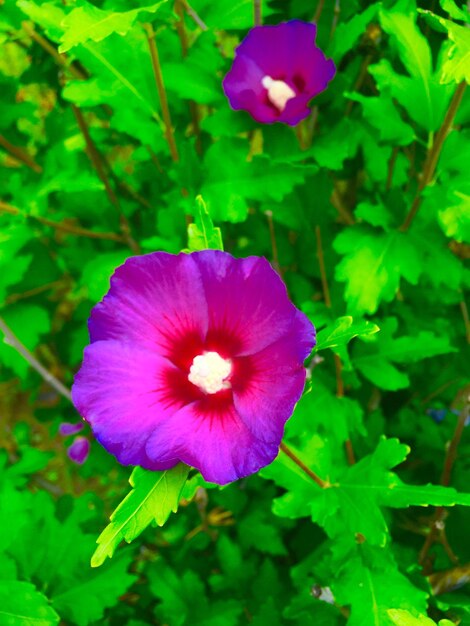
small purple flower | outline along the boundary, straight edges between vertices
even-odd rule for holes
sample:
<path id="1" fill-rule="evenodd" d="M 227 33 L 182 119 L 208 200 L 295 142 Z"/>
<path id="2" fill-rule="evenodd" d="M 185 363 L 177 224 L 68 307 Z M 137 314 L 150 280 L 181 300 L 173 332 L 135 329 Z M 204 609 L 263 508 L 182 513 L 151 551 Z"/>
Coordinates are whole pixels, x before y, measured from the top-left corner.
<path id="1" fill-rule="evenodd" d="M 90 449 L 90 443 L 85 436 L 74 437 L 72 444 L 68 447 L 67 452 L 68 457 L 74 462 L 81 465 L 87 460 Z M 59 434 L 65 437 L 74 435 L 81 431 L 85 427 L 83 422 L 74 423 L 64 422 L 59 425 Z"/>
<path id="2" fill-rule="evenodd" d="M 98 441 L 124 465 L 138 465 L 151 470 L 165 470 L 183 462 L 200 470 L 206 480 L 224 484 L 255 472 L 272 461 L 277 455 L 285 424 L 301 394 L 305 383 L 304 361 L 315 343 L 315 330 L 307 318 L 289 301 L 284 284 L 265 259 L 256 257 L 236 259 L 226 252 L 208 250 L 189 254 L 174 255 L 161 252 L 129 258 L 113 275 L 109 292 L 93 310 L 89 322 L 91 344 L 85 350 L 83 364 L 74 381 L 72 396 L 77 410 L 90 424 Z"/>
<path id="3" fill-rule="evenodd" d="M 252 29 L 236 50 L 236 56 L 231 69 L 224 78 L 223 87 L 233 109 L 248 111 L 255 120 L 262 123 L 282 122 L 294 126 L 311 113 L 308 104 L 312 98 L 322 92 L 335 74 L 335 67 L 332 59 L 327 59 L 321 50 L 315 45 L 316 25 L 298 20 L 294 20 L 273 26 L 258 26 Z"/>
<path id="4" fill-rule="evenodd" d="M 74 439 L 73 443 L 68 447 L 67 454 L 72 461 L 80 465 L 84 463 L 88 457 L 90 449 L 90 442 L 86 437 L 80 436 Z"/>

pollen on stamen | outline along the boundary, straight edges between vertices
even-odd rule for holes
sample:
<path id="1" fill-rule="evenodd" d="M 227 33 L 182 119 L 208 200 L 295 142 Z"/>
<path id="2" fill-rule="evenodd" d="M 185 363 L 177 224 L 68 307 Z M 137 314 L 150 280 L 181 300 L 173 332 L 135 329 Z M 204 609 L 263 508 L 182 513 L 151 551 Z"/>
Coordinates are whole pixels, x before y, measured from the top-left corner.
<path id="1" fill-rule="evenodd" d="M 216 352 L 210 351 L 197 356 L 193 360 L 188 376 L 188 380 L 193 384 L 199 387 L 204 393 L 213 394 L 225 389 L 229 389 L 232 385 L 228 379 L 232 370 L 232 363 L 230 359 L 224 359 Z"/>
<path id="2" fill-rule="evenodd" d="M 297 95 L 293 89 L 286 83 L 280 80 L 275 80 L 267 75 L 263 77 L 261 82 L 263 87 L 267 90 L 267 96 L 271 103 L 281 112 L 285 109 L 287 102 Z"/>

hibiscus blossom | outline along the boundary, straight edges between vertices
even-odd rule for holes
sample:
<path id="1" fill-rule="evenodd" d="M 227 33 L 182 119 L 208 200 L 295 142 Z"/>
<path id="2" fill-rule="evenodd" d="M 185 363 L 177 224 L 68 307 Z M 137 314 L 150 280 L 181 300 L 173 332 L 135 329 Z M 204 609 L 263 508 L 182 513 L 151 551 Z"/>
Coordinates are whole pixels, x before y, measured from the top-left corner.
<path id="1" fill-rule="evenodd" d="M 294 126 L 311 113 L 308 104 L 312 98 L 324 90 L 336 72 L 333 61 L 326 58 L 322 51 L 315 45 L 316 25 L 298 20 L 293 20 L 273 26 L 258 26 L 252 29 L 236 50 L 236 56 L 231 69 L 224 78 L 223 87 L 233 109 L 248 111 L 255 120 L 262 123 L 282 122 Z"/>
<path id="2" fill-rule="evenodd" d="M 93 310 L 89 322 L 91 343 L 85 350 L 83 364 L 75 379 L 72 391 L 73 400 L 79 412 L 90 424 L 98 441 L 124 465 L 138 465 L 151 470 L 166 470 L 182 462 L 199 469 L 206 480 L 223 484 L 255 472 L 272 461 L 277 455 L 285 424 L 302 392 L 305 380 L 304 362 L 315 342 L 315 331 L 309 320 L 289 301 L 284 284 L 265 259 L 256 257 L 237 259 L 223 251 L 207 250 L 190 254 L 173 255 L 161 252 L 129 258 L 113 275 L 109 292 Z"/>

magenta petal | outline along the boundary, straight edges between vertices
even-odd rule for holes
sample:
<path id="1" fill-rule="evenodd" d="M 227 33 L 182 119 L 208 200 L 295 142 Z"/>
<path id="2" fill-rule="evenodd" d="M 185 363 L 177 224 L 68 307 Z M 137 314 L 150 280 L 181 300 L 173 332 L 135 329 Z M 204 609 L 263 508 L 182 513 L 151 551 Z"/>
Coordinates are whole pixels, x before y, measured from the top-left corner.
<path id="1" fill-rule="evenodd" d="M 169 394 L 167 379 L 177 368 L 168 361 L 157 354 L 142 349 L 131 344 L 125 344 L 115 341 L 98 341 L 85 348 L 83 365 L 75 377 L 72 393 L 73 401 L 79 413 L 89 422 L 96 437 L 107 450 L 116 456 L 122 464 L 129 464 L 149 466 L 145 451 L 147 441 L 158 424 L 165 420 L 184 404 L 185 398 L 178 395 L 178 389 Z"/>
<path id="2" fill-rule="evenodd" d="M 193 335 L 204 337 L 207 329 L 207 308 L 200 274 L 192 256 L 186 254 L 174 255 L 161 252 L 129 258 L 123 265 L 117 268 L 111 280 L 110 290 L 101 303 L 95 306 L 89 321 L 91 342 L 107 339 L 116 339 L 133 342 L 137 345 L 157 350 L 165 356 L 173 349 L 176 336 Z"/>
<path id="3" fill-rule="evenodd" d="M 90 448 L 90 443 L 87 438 L 80 436 L 82 437 L 77 437 L 68 449 L 67 452 L 68 457 L 74 462 L 81 465 L 85 462 L 89 454 Z"/>
<path id="4" fill-rule="evenodd" d="M 311 99 L 327 88 L 328 82 L 334 77 L 335 69 L 333 61 L 326 58 L 322 51 L 315 45 L 316 25 L 298 20 L 294 20 L 276 25 L 258 26 L 252 29 L 238 47 L 232 67 L 223 80 L 223 87 L 232 108 L 236 110 L 244 109 L 256 120 L 262 123 L 282 122 L 294 126 L 311 113 L 308 105 Z M 268 90 L 263 87 L 262 80 L 266 76 L 284 83 L 297 94 L 286 102 L 285 109 L 280 109 L 270 100 Z"/>
<path id="5" fill-rule="evenodd" d="M 205 480 L 219 484 L 225 484 L 253 473 L 273 461 L 278 454 L 279 442 L 263 442 L 255 438 L 239 417 L 231 403 L 227 404 L 216 412 L 208 411 L 203 402 L 195 402 L 181 409 L 169 420 L 158 427 L 148 442 L 146 450 L 149 459 L 158 459 L 160 464 L 158 469 L 165 469 L 174 465 L 180 461 L 199 469 Z"/>
<path id="6" fill-rule="evenodd" d="M 289 331 L 297 310 L 289 300 L 285 286 L 279 276 L 264 258 L 250 257 L 243 259 L 236 259 L 227 253 L 215 251 L 204 251 L 194 254 L 203 279 L 209 311 L 209 332 L 217 336 L 236 338 L 239 344 L 234 348 L 234 355 L 247 355 L 258 351 L 275 341 Z"/>
<path id="7" fill-rule="evenodd" d="M 64 422 L 59 425 L 59 431 L 60 435 L 64 436 L 68 436 L 73 435 L 81 431 L 85 427 L 83 422 L 72 423 Z"/>
<path id="8" fill-rule="evenodd" d="M 314 344 L 314 335 L 310 323 L 304 325 L 307 332 L 302 334 L 303 321 L 299 318 L 294 331 L 256 354 L 246 357 L 246 366 L 250 373 L 248 383 L 238 385 L 234 380 L 233 397 L 235 409 L 254 436 L 265 441 L 275 442 L 279 447 L 283 434 L 285 423 L 292 414 L 296 403 L 301 397 L 305 382 L 306 372 L 302 362 Z M 302 339 L 309 336 L 310 340 L 303 345 Z M 243 369 L 243 358 L 240 366 Z"/>

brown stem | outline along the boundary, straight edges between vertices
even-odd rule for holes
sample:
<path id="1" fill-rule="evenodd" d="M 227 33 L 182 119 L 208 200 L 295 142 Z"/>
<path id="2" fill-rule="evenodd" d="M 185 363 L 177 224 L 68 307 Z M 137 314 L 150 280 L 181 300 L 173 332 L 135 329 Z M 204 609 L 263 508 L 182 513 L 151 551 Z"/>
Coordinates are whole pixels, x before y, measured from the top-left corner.
<path id="1" fill-rule="evenodd" d="M 12 304 L 21 300 L 33 297 L 39 294 L 49 290 L 63 285 L 65 281 L 61 280 L 54 281 L 31 289 L 21 293 L 17 293 L 11 294 L 5 298 L 5 304 Z"/>
<path id="2" fill-rule="evenodd" d="M 71 104 L 72 110 L 85 140 L 86 146 L 86 151 L 91 163 L 105 187 L 108 198 L 119 214 L 121 231 L 125 240 L 133 252 L 139 253 L 139 247 L 132 236 L 129 222 L 122 212 L 119 201 L 112 187 L 105 168 L 106 161 L 102 156 L 91 137 L 89 130 L 82 111 L 74 104 Z"/>
<path id="3" fill-rule="evenodd" d="M 179 157 L 177 147 L 175 142 L 166 92 L 164 85 L 163 78 L 155 35 L 153 27 L 149 22 L 143 25 L 146 32 L 153 70 L 161 105 L 163 119 L 165 126 L 165 135 L 169 146 L 171 157 L 174 162 L 179 162 Z"/>
<path id="4" fill-rule="evenodd" d="M 58 52 L 55 47 L 50 44 L 47 40 L 34 30 L 34 29 L 27 21 L 22 22 L 22 27 L 26 34 L 43 48 L 56 62 L 59 65 L 69 72 L 73 77 L 82 80 L 88 78 L 88 74 L 69 61 L 65 55 Z"/>
<path id="5" fill-rule="evenodd" d="M 386 189 L 388 192 L 391 188 L 393 182 L 393 178 L 394 170 L 398 156 L 399 152 L 399 147 L 395 146 L 392 151 L 392 153 L 388 163 L 388 169 L 386 185 Z"/>
<path id="6" fill-rule="evenodd" d="M 445 486 L 449 485 L 453 466 L 457 457 L 457 449 L 461 439 L 465 426 L 466 420 L 468 419 L 470 406 L 470 402 L 467 402 L 465 406 L 459 414 L 456 426 L 450 443 L 448 447 L 445 459 L 443 471 L 441 477 L 441 484 Z"/>
<path id="7" fill-rule="evenodd" d="M 205 31 L 209 30 L 208 26 L 207 26 L 197 13 L 189 4 L 186 0 L 182 0 L 183 5 L 187 13 L 193 20 L 198 26 L 201 30 Z"/>
<path id="8" fill-rule="evenodd" d="M 333 206 L 335 207 L 345 223 L 349 225 L 352 225 L 356 223 L 354 217 L 351 213 L 348 207 L 345 205 L 341 196 L 335 187 L 332 193 L 330 200 Z"/>
<path id="9" fill-rule="evenodd" d="M 259 27 L 262 23 L 262 0 L 253 0 L 254 18 L 254 25 Z"/>
<path id="10" fill-rule="evenodd" d="M 71 391 L 64 386 L 65 385 L 44 368 L 34 356 L 23 344 L 16 336 L 10 328 L 0 316 L 0 330 L 4 333 L 4 337 L 3 341 L 8 345 L 15 349 L 29 364 L 43 379 L 61 395 L 72 403 Z"/>
<path id="11" fill-rule="evenodd" d="M 368 67 L 373 60 L 373 55 L 367 55 L 362 61 L 358 76 L 353 86 L 352 91 L 357 93 L 361 88 L 365 79 L 368 75 L 367 71 Z M 346 106 L 345 113 L 345 117 L 349 116 L 353 108 L 356 103 L 356 101 L 350 99 Z"/>
<path id="12" fill-rule="evenodd" d="M 447 136 L 451 130 L 454 119 L 464 94 L 467 82 L 463 81 L 457 87 L 452 98 L 443 122 L 426 157 L 420 182 L 410 210 L 400 228 L 400 232 L 406 232 L 410 226 L 419 210 L 422 199 L 422 192 L 431 181 L 434 175 L 441 151 Z"/>
<path id="13" fill-rule="evenodd" d="M 12 144 L 2 135 L 0 135 L 0 146 L 2 147 L 18 161 L 19 161 L 28 167 L 32 170 L 37 173 L 42 173 L 42 167 L 36 163 L 34 159 L 30 156 L 26 150 L 20 147 L 16 146 Z"/>
<path id="14" fill-rule="evenodd" d="M 336 394 L 338 398 L 344 397 L 344 384 L 342 378 L 342 366 L 340 357 L 336 354 L 334 354 L 335 369 L 336 377 L 336 384 L 337 390 Z"/>
<path id="15" fill-rule="evenodd" d="M 277 272 L 284 278 L 279 261 L 278 250 L 277 244 L 274 224 L 272 211 L 268 209 L 265 213 L 267 219 L 270 236 L 271 245 L 272 249 L 273 261 L 273 265 Z"/>
<path id="16" fill-rule="evenodd" d="M 461 311 L 465 327 L 465 331 L 467 343 L 469 343 L 470 345 L 470 322 L 469 315 L 466 303 L 463 299 L 460 303 L 460 305 Z"/>
<path id="17" fill-rule="evenodd" d="M 327 488 L 331 486 L 329 482 L 322 479 L 302 462 L 284 442 L 281 442 L 280 448 L 283 453 L 287 456 L 305 473 L 321 488 Z"/>
<path id="18" fill-rule="evenodd" d="M 330 41 L 333 36 L 337 26 L 339 19 L 341 7 L 340 6 L 340 0 L 335 0 L 335 2 L 333 18 L 329 36 Z"/>
<path id="19" fill-rule="evenodd" d="M 440 483 L 444 486 L 448 486 L 450 482 L 453 466 L 457 457 L 457 451 L 469 414 L 470 402 L 467 402 L 459 415 L 454 432 L 446 453 L 443 470 L 441 476 Z M 425 541 L 419 555 L 419 563 L 424 563 L 429 550 L 439 535 L 446 531 L 444 521 L 446 515 L 446 511 L 444 507 L 437 507 L 432 518 L 432 523 Z"/>
<path id="20" fill-rule="evenodd" d="M 124 237 L 115 233 L 105 232 L 99 232 L 90 230 L 77 226 L 61 222 L 56 222 L 43 217 L 25 213 L 18 208 L 1 201 L 0 202 L 0 211 L 15 215 L 20 215 L 26 218 L 61 231 L 88 238 L 97 239 L 110 240 L 120 242 L 125 242 Z"/>
<path id="21" fill-rule="evenodd" d="M 188 39 L 185 26 L 184 17 L 185 13 L 183 4 L 181 0 L 175 0 L 175 11 L 179 18 L 176 24 L 176 26 L 182 49 L 182 56 L 184 60 L 187 57 L 189 48 Z M 195 149 L 198 154 L 202 154 L 202 146 L 201 133 L 199 119 L 199 110 L 198 105 L 195 101 L 191 100 L 189 102 L 189 107 L 195 139 Z"/>
<path id="22" fill-rule="evenodd" d="M 325 305 L 330 309 L 332 305 L 331 301 L 329 288 L 327 279 L 326 270 L 324 258 L 321 235 L 321 230 L 318 224 L 315 229 L 316 238 L 317 246 L 317 256 L 319 264 L 321 279 Z"/>
<path id="23" fill-rule="evenodd" d="M 311 21 L 317 24 L 320 18 L 324 7 L 325 1 L 326 0 L 319 0 L 314 14 Z"/>

